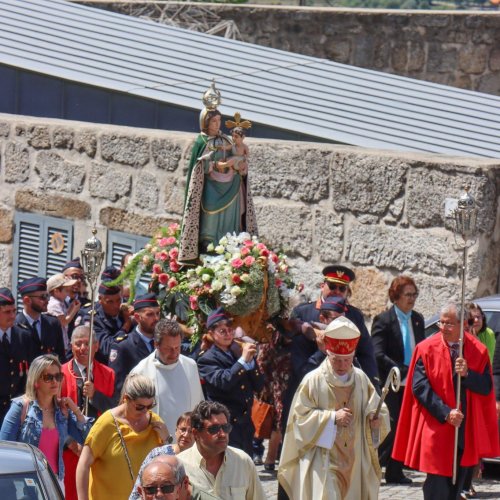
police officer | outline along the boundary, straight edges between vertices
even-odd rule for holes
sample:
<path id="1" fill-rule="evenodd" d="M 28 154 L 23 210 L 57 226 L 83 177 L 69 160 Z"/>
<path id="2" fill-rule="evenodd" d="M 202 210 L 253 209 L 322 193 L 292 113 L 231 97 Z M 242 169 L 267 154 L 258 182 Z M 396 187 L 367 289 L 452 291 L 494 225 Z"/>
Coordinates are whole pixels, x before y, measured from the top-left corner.
<path id="1" fill-rule="evenodd" d="M 81 311 L 85 308 L 90 309 L 90 303 L 83 295 L 83 290 L 85 286 L 85 275 L 79 258 L 75 258 L 67 262 L 63 267 L 61 271 L 64 276 L 69 280 L 74 280 L 75 282 L 69 289 L 69 293 L 65 300 L 66 304 L 69 307 L 73 303 L 77 304 L 79 311 L 68 324 L 67 333 L 69 339 L 70 339 L 74 328 L 81 323 Z"/>
<path id="2" fill-rule="evenodd" d="M 10 406 L 11 399 L 24 393 L 25 391 L 26 378 L 29 365 L 28 361 L 31 341 L 29 333 L 21 329 L 14 326 L 16 314 L 15 300 L 11 292 L 8 288 L 0 288 L 0 426 Z"/>
<path id="3" fill-rule="evenodd" d="M 16 317 L 15 325 L 30 334 L 31 343 L 32 347 L 29 361 L 42 354 L 54 354 L 58 356 L 61 363 L 66 362 L 66 355 L 62 329 L 58 319 L 46 314 L 49 297 L 47 289 L 46 278 L 34 277 L 22 281 L 18 286 L 18 291 L 22 297 L 23 309 Z"/>
<path id="4" fill-rule="evenodd" d="M 133 303 L 134 319 L 137 325 L 128 335 L 123 335 L 117 336 L 111 347 L 109 360 L 110 360 L 109 366 L 115 371 L 115 398 L 119 397 L 125 378 L 138 363 L 154 351 L 154 329 L 160 318 L 160 307 L 154 293 L 149 293 L 136 297 Z"/>
<path id="5" fill-rule="evenodd" d="M 234 330 L 230 316 L 226 314 L 223 308 L 218 308 L 209 315 L 207 319 L 208 337 L 214 344 L 198 357 L 198 367 L 200 375 L 205 384 L 206 395 L 208 400 L 214 401 L 224 404 L 230 411 L 232 430 L 229 437 L 229 445 L 240 449 L 253 456 L 252 439 L 255 431 L 251 418 L 251 412 L 255 393 L 260 391 L 263 387 L 264 379 L 256 364 L 255 358 L 256 352 L 256 345 L 251 343 L 244 343 L 241 347 L 234 342 Z"/>

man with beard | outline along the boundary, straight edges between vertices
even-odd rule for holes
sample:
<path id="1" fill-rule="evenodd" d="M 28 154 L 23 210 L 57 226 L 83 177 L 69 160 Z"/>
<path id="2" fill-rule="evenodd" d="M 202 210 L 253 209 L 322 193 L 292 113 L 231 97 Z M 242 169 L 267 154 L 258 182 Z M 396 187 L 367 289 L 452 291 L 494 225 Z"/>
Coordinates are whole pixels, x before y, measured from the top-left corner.
<path id="1" fill-rule="evenodd" d="M 57 318 L 44 314 L 47 310 L 49 295 L 47 291 L 46 278 L 34 277 L 22 281 L 18 286 L 18 291 L 22 298 L 23 306 L 23 310 L 17 314 L 15 324 L 17 326 L 30 334 L 31 344 L 29 359 L 29 363 L 36 357 L 42 354 L 54 354 L 58 356 L 60 361 L 64 362 L 66 358 L 62 328 Z"/>
<path id="2" fill-rule="evenodd" d="M 109 365 L 115 372 L 116 377 L 115 382 L 115 398 L 118 399 L 125 379 L 132 369 L 143 359 L 154 351 L 154 335 L 155 327 L 160 318 L 160 308 L 154 293 L 150 293 L 136 297 L 133 303 L 133 317 L 138 325 L 127 335 L 119 335 L 115 338 L 110 350 Z"/>
<path id="3" fill-rule="evenodd" d="M 229 412 L 225 406 L 217 402 L 203 401 L 197 405 L 191 416 L 191 421 L 195 442 L 194 446 L 184 451 L 177 456 L 183 464 L 191 483 L 201 490 L 228 500 L 264 500 L 265 495 L 252 459 L 244 452 L 228 445 L 228 437 L 232 427 L 229 421 Z"/>

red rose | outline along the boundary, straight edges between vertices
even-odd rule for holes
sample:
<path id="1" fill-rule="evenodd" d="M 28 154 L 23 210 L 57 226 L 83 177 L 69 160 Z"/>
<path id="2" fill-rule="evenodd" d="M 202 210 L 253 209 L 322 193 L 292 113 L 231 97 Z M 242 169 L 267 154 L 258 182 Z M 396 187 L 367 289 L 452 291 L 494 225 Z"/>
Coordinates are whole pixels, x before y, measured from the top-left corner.
<path id="1" fill-rule="evenodd" d="M 169 275 L 165 273 L 160 273 L 158 277 L 159 282 L 163 285 L 167 284 L 167 283 L 169 279 Z"/>

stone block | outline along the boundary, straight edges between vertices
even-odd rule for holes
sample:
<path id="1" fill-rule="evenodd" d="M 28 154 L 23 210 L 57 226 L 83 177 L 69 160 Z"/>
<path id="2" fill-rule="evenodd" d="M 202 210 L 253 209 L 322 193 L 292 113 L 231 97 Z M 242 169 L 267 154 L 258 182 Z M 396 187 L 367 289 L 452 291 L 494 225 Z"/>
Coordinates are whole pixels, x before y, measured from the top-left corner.
<path id="1" fill-rule="evenodd" d="M 499 71 L 500 69 L 500 48 L 495 48 L 490 51 L 489 65 L 489 69 L 492 71 Z"/>
<path id="2" fill-rule="evenodd" d="M 378 268 L 395 269 L 400 273 L 406 273 L 423 272 L 430 275 L 435 274 L 442 276 L 453 274 L 456 268 L 457 260 L 457 253 L 453 250 L 451 233 L 442 230 L 436 234 L 428 232 L 410 231 L 394 227 L 356 225 L 352 226 L 347 237 L 347 260 L 353 264 L 367 266 L 374 266 Z"/>
<path id="3" fill-rule="evenodd" d="M 92 166 L 89 181 L 89 189 L 91 196 L 107 199 L 112 201 L 116 201 L 120 198 L 127 196 L 130 194 L 132 179 L 130 174 L 124 173 L 122 169 L 103 164 L 94 163 Z"/>
<path id="4" fill-rule="evenodd" d="M 11 245 L 0 245 L 0 287 L 8 287 L 10 290 L 12 287 L 12 256 Z"/>
<path id="5" fill-rule="evenodd" d="M 81 153 L 85 153 L 88 157 L 93 158 L 95 157 L 97 149 L 97 137 L 93 130 L 85 129 L 76 132 L 74 142 L 74 149 Z"/>
<path id="6" fill-rule="evenodd" d="M 158 182 L 156 176 L 148 173 L 142 173 L 136 178 L 135 185 L 135 205 L 142 208 L 154 211 L 158 208 L 159 190 Z"/>
<path id="7" fill-rule="evenodd" d="M 341 259 L 343 251 L 343 216 L 339 215 L 332 211 L 322 210 L 316 210 L 314 222 L 314 247 L 315 251 L 323 262 L 335 263 Z"/>
<path id="8" fill-rule="evenodd" d="M 52 216 L 78 220 L 84 220 L 91 218 L 91 208 L 90 204 L 75 198 L 49 194 L 38 190 L 34 190 L 27 188 L 16 191 L 15 197 L 15 209 L 22 211 L 39 213 Z"/>
<path id="9" fill-rule="evenodd" d="M 479 82 L 476 87 L 477 91 L 491 94 L 496 95 L 500 95 L 500 71 L 496 71 L 482 76 L 479 80 Z"/>
<path id="10" fill-rule="evenodd" d="M 182 147 L 177 143 L 168 139 L 156 139 L 152 141 L 152 156 L 156 167 L 173 173 L 178 167 L 182 156 Z"/>
<path id="11" fill-rule="evenodd" d="M 420 71 L 424 69 L 426 56 L 423 42 L 410 42 L 408 48 L 408 71 Z"/>
<path id="12" fill-rule="evenodd" d="M 148 138 L 144 136 L 109 134 L 103 134 L 100 138 L 100 143 L 101 157 L 105 160 L 119 163 L 136 167 L 145 165 L 150 159 L 150 146 Z"/>
<path id="13" fill-rule="evenodd" d="M 253 195 L 268 198 L 283 198 L 298 201 L 310 202 L 314 203 L 327 198 L 328 194 L 329 163 L 332 156 L 331 152 L 327 150 L 321 150 L 321 146 L 311 147 L 296 144 L 292 146 L 287 144 L 262 144 L 250 144 L 249 178 Z"/>
<path id="14" fill-rule="evenodd" d="M 372 318 L 386 309 L 388 297 L 387 293 L 389 285 L 385 274 L 375 269 L 363 268 L 353 268 L 356 275 L 356 280 L 351 284 L 352 295 L 349 300 L 352 305 L 361 309 L 365 317 Z"/>
<path id="15" fill-rule="evenodd" d="M 0 208 L 0 243 L 8 243 L 12 242 L 13 236 L 14 225 L 13 224 L 13 211 L 7 208 Z"/>
<path id="16" fill-rule="evenodd" d="M 0 122 L 0 137 L 8 137 L 10 133 L 11 125 L 9 122 Z"/>
<path id="17" fill-rule="evenodd" d="M 111 207 L 106 207 L 100 210 L 99 217 L 99 223 L 110 229 L 150 237 L 159 227 L 167 225 L 174 222 L 180 223 L 180 218 L 175 219 L 164 217 L 158 217 L 135 213 L 128 210 Z"/>
<path id="18" fill-rule="evenodd" d="M 390 41 L 384 38 L 376 44 L 374 56 L 373 67 L 377 69 L 382 69 L 382 70 L 390 65 L 391 54 L 393 49 L 392 49 Z M 347 60 L 344 62 L 348 62 Z"/>
<path id="19" fill-rule="evenodd" d="M 294 205 L 282 204 L 278 205 L 256 203 L 256 212 L 259 235 L 275 250 L 283 250 L 287 255 L 294 256 L 301 256 L 306 258 L 310 258 L 312 254 L 311 242 L 313 235 L 313 222 L 311 212 L 308 208 L 300 205 Z"/>
<path id="20" fill-rule="evenodd" d="M 168 213 L 178 214 L 182 216 L 183 212 L 184 203 L 185 195 L 185 180 L 168 178 L 165 184 L 164 192 L 165 194 L 165 211 Z"/>
<path id="21" fill-rule="evenodd" d="M 303 288 L 301 292 L 296 294 L 292 300 L 293 304 L 292 307 L 300 303 L 308 301 L 317 300 L 320 293 L 320 285 L 323 281 L 322 269 L 326 264 L 321 263 L 298 257 L 289 257 L 289 261 L 292 275 L 294 280 L 297 285 L 302 285 Z"/>
<path id="22" fill-rule="evenodd" d="M 325 49 L 325 55 L 327 59 L 341 63 L 347 63 L 350 61 L 351 51 L 351 44 L 350 40 L 335 39 L 325 43 L 324 51 Z"/>
<path id="23" fill-rule="evenodd" d="M 413 272 L 411 275 L 415 281 L 419 291 L 419 296 L 415 305 L 415 310 L 423 314 L 425 318 L 429 318 L 438 313 L 441 307 L 445 305 L 451 301 L 458 302 L 460 298 L 461 283 L 456 277 L 452 278 L 447 278 L 436 275 L 414 274 Z"/>
<path id="24" fill-rule="evenodd" d="M 72 163 L 64 160 L 64 158 L 57 153 L 43 151 L 37 154 L 35 165 L 35 171 L 39 174 L 42 188 L 45 189 L 55 190 L 73 193 L 80 193 L 83 189 L 85 178 L 85 169 L 84 165 Z"/>
<path id="25" fill-rule="evenodd" d="M 332 170 L 332 192 L 333 206 L 336 211 L 348 211 L 358 214 L 384 215 L 390 205 L 403 192 L 408 164 L 402 159 L 354 153 L 338 153 L 335 157 Z"/>
<path id="26" fill-rule="evenodd" d="M 5 181 L 11 183 L 21 183 L 27 181 L 29 177 L 30 163 L 28 148 L 17 142 L 8 142 L 5 148 L 4 159 L 5 157 Z"/>
<path id="27" fill-rule="evenodd" d="M 496 218 L 496 186 L 480 169 L 464 172 L 459 170 L 459 176 L 456 169 L 445 170 L 445 167 L 430 163 L 425 166 L 413 168 L 410 172 L 407 195 L 406 208 L 406 215 L 409 223 L 415 227 L 419 228 L 441 226 L 445 225 L 444 204 L 446 198 L 458 198 L 463 192 L 463 185 L 471 185 L 471 191 L 479 205 L 478 220 L 478 228 L 487 233 L 493 230 Z"/>
<path id="28" fill-rule="evenodd" d="M 360 36 L 355 39 L 353 50 L 353 63 L 355 66 L 366 67 L 371 67 L 375 52 L 374 48 L 375 44 L 375 38 L 363 32 Z"/>
<path id="29" fill-rule="evenodd" d="M 426 70 L 429 72 L 443 73 L 454 72 L 457 66 L 457 49 L 446 44 L 429 43 L 428 50 L 427 66 Z"/>
<path id="30" fill-rule="evenodd" d="M 404 73 L 406 70 L 408 59 L 408 49 L 406 44 L 399 44 L 394 46 L 392 51 L 391 58 L 392 67 L 396 72 L 400 72 Z"/>
<path id="31" fill-rule="evenodd" d="M 483 73 L 487 65 L 489 51 L 489 47 L 485 45 L 468 45 L 460 50 L 458 57 L 459 69 L 468 74 L 478 74 Z"/>
<path id="32" fill-rule="evenodd" d="M 51 147 L 50 132 L 49 127 L 44 125 L 35 125 L 27 127 L 26 132 L 27 141 L 29 145 L 36 149 L 48 149 Z"/>
<path id="33" fill-rule="evenodd" d="M 64 127 L 55 127 L 52 134 L 52 138 L 53 146 L 57 148 L 66 149 L 72 149 L 74 142 L 74 131 L 68 128 Z"/>

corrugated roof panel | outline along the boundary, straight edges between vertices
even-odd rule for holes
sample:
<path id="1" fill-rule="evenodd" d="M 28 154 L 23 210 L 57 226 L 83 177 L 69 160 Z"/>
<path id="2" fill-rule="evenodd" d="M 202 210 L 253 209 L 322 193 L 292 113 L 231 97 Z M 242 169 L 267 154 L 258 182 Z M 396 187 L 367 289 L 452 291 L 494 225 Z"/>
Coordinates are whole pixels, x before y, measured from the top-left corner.
<path id="1" fill-rule="evenodd" d="M 238 110 L 248 119 L 261 124 L 346 144 L 376 148 L 421 151 L 500 158 L 500 98 L 493 96 L 411 79 L 195 32 L 58 0 L 0 0 L 0 16 L 2 23 L 0 34 L 0 62 L 28 70 L 189 108 L 200 109 L 202 95 L 214 76 L 223 97 L 222 113 L 230 114 Z"/>

